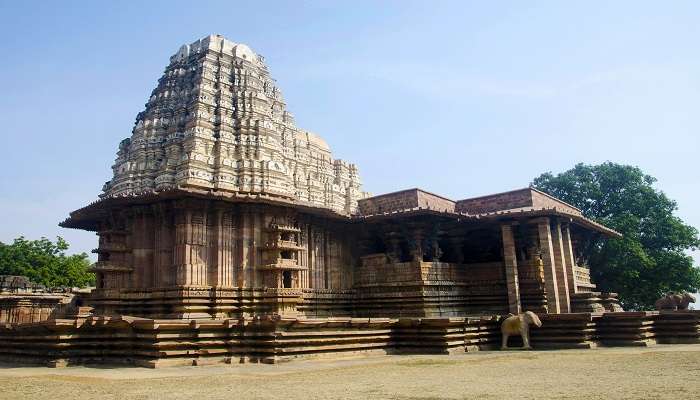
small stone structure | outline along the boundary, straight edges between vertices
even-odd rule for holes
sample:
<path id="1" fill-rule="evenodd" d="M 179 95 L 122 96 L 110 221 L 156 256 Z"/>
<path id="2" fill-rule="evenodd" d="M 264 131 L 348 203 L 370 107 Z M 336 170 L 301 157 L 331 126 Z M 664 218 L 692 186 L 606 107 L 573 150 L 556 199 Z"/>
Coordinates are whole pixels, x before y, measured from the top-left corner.
<path id="1" fill-rule="evenodd" d="M 30 282 L 28 278 L 21 276 L 0 275 L 0 324 L 15 324 L 39 322 L 54 318 L 63 316 L 70 307 L 74 298 L 74 294 L 67 290 L 49 291 L 41 285 Z"/>
<path id="2" fill-rule="evenodd" d="M 0 358 L 62 365 L 74 363 L 129 363 L 149 366 L 251 361 L 272 362 L 303 356 L 366 351 L 447 353 L 499 346 L 498 316 L 525 311 L 537 312 L 544 325 L 532 333 L 533 347 L 592 347 L 599 344 L 682 340 L 672 332 L 684 332 L 683 340 L 697 340 L 697 314 L 620 313 L 616 295 L 599 293 L 580 257 L 580 245 L 593 237 L 620 237 L 618 233 L 584 217 L 579 209 L 532 188 L 455 201 L 417 188 L 375 196 L 362 192 L 357 166 L 333 158 L 327 144 L 318 136 L 297 127 L 262 57 L 245 45 L 212 35 L 180 48 L 169 63 L 128 138 L 120 142 L 111 180 L 105 184 L 99 200 L 71 213 L 61 226 L 96 232 L 99 238 L 95 265 L 97 287 L 85 302 L 94 309 L 79 308 L 66 317 L 31 323 L 12 323 L 0 328 Z"/>

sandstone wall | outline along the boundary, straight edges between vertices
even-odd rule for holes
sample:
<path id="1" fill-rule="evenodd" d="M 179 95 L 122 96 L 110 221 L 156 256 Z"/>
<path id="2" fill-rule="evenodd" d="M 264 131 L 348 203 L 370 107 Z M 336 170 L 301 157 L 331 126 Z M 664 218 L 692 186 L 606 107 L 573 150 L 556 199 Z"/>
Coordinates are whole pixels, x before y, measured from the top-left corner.
<path id="1" fill-rule="evenodd" d="M 456 211 L 471 214 L 478 214 L 496 211 L 524 208 L 532 206 L 532 195 L 530 189 L 524 189 L 515 191 L 469 199 L 457 201 L 455 205 Z"/>
<path id="2" fill-rule="evenodd" d="M 474 198 L 457 201 L 455 204 L 456 211 L 472 214 L 477 214 L 509 210 L 555 208 L 562 211 L 577 215 L 581 215 L 580 210 L 557 199 L 537 190 L 530 188 L 517 190 Z"/>
<path id="3" fill-rule="evenodd" d="M 455 212 L 455 205 L 453 201 L 419 189 L 411 189 L 372 197 L 363 199 L 358 202 L 360 214 L 365 215 L 370 215 L 402 210 L 411 209 L 416 207 L 429 208 L 434 210 Z"/>
<path id="4" fill-rule="evenodd" d="M 291 208 L 221 203 L 190 199 L 129 208 L 116 213 L 120 217 L 104 222 L 98 233 L 100 237 L 97 262 L 94 267 L 97 277 L 97 287 L 91 299 L 100 312 L 120 310 L 127 315 L 204 316 L 214 312 L 226 316 L 238 315 L 255 309 L 264 310 L 273 290 L 284 289 L 343 290 L 351 289 L 353 284 L 351 245 L 347 232 L 322 219 L 300 213 Z M 177 296 L 201 296 L 206 304 L 196 306 Z M 216 307 L 215 297 L 229 307 Z"/>

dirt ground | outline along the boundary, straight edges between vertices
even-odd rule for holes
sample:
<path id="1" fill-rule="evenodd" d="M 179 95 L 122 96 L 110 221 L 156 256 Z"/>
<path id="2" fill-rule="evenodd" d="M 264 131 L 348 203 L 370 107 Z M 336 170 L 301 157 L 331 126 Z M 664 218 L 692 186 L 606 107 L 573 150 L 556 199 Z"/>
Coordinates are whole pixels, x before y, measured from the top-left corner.
<path id="1" fill-rule="evenodd" d="M 335 360 L 307 360 L 274 365 L 244 364 L 225 366 L 177 367 L 153 370 L 141 368 L 92 368 L 74 367 L 54 369 L 35 367 L 26 369 L 0 365 L 0 399 L 61 399 L 70 400 L 91 399 L 289 399 L 473 399 L 672 399 L 695 398 L 700 390 L 700 345 L 677 345 L 643 348 L 611 348 L 594 350 L 483 352 L 446 356 L 372 356 Z"/>

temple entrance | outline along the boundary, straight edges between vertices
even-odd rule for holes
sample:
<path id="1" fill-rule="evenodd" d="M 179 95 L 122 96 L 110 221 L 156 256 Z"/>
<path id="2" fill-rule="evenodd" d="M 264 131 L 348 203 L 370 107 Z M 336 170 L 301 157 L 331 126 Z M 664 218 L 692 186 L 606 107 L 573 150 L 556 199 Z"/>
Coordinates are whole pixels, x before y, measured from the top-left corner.
<path id="1" fill-rule="evenodd" d="M 292 271 L 283 271 L 282 276 L 283 289 L 284 288 L 291 288 L 292 286 Z"/>

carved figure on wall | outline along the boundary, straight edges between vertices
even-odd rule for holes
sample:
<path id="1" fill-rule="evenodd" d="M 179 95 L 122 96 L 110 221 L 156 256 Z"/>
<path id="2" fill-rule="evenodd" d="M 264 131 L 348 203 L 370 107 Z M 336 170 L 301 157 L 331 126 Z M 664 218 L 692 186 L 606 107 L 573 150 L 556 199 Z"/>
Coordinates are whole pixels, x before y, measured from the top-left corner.
<path id="1" fill-rule="evenodd" d="M 688 310 L 690 304 L 695 302 L 696 298 L 689 293 L 678 293 L 670 292 L 655 302 L 656 309 L 660 311 L 665 310 L 663 311 L 672 310 L 672 311 L 679 310 Z"/>
<path id="2" fill-rule="evenodd" d="M 510 336 L 517 335 L 521 335 L 523 342 L 523 349 L 531 349 L 529 338 L 530 325 L 534 325 L 537 327 L 541 327 L 542 323 L 536 314 L 530 311 L 525 312 L 517 315 L 510 314 L 501 324 L 502 342 L 502 350 L 508 349 L 507 343 Z"/>

